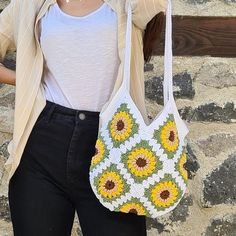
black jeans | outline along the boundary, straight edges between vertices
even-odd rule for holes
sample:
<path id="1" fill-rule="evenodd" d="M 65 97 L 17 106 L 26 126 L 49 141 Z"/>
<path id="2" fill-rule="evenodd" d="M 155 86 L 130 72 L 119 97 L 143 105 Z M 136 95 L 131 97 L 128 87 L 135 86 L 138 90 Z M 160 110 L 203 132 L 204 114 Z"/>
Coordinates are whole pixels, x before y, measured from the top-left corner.
<path id="1" fill-rule="evenodd" d="M 19 165 L 14 174 L 10 180 L 8 193 L 11 217 L 15 236 L 70 236 L 76 210 L 79 220 L 82 232 L 84 236 L 146 236 L 146 220 L 145 216 L 138 216 L 133 213 L 112 212 L 101 204 L 92 191 L 89 181 L 89 169 L 91 158 L 95 152 L 95 145 L 98 132 L 99 116 L 99 112 L 72 109 L 52 102 L 47 100 L 46 105 L 39 116 L 34 126 L 28 139 Z"/>

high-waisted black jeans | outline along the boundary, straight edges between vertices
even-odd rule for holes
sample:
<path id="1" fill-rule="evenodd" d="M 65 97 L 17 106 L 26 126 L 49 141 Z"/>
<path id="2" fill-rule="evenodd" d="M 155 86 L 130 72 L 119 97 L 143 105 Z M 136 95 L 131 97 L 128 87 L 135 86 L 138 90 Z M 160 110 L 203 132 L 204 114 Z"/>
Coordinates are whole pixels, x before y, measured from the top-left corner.
<path id="1" fill-rule="evenodd" d="M 138 216 L 133 213 L 112 212 L 101 204 L 92 191 L 89 181 L 89 169 L 91 158 L 95 152 L 95 145 L 98 132 L 99 116 L 99 112 L 72 109 L 52 102 L 47 100 L 46 105 L 39 116 L 34 126 L 28 139 L 19 165 L 9 183 L 9 191 L 8 193 L 11 217 L 15 236 L 70 236 L 76 209 L 82 231 L 84 236 L 146 236 L 146 220 L 145 216 Z"/>

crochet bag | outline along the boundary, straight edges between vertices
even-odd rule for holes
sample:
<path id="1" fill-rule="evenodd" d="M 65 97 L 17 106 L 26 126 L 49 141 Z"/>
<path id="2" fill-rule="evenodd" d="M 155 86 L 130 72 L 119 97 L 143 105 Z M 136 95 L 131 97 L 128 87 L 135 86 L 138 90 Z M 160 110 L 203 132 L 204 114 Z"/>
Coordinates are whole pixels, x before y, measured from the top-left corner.
<path id="1" fill-rule="evenodd" d="M 128 6 L 127 19 L 126 42 L 124 73 L 124 77 L 121 85 L 114 97 L 104 111 L 99 114 L 102 120 L 101 127 L 98 132 L 95 149 L 95 153 L 91 160 L 89 172 L 89 180 L 93 191 L 103 206 L 113 211 L 129 213 L 134 213 L 138 215 L 145 215 L 152 218 L 168 213 L 176 207 L 186 191 L 188 178 L 185 167 L 186 159 L 186 152 L 185 137 L 188 132 L 188 128 L 180 117 L 174 100 L 172 88 L 172 40 L 171 5 L 171 1 L 169 0 L 166 15 L 165 51 L 164 64 L 165 68 L 164 79 L 164 106 L 162 110 L 149 125 L 146 125 L 140 112 L 129 94 L 130 80 L 131 38 L 132 15 L 130 2 Z"/>

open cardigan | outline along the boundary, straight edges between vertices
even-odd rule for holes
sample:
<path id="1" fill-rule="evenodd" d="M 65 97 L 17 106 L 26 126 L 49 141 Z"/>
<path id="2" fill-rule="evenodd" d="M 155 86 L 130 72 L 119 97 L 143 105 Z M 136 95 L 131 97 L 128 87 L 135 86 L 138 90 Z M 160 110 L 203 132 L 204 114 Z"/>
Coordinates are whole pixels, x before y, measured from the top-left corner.
<path id="1" fill-rule="evenodd" d="M 46 101 L 41 81 L 43 69 L 43 56 L 38 37 L 38 21 L 47 11 L 50 5 L 56 3 L 56 0 L 12 0 L 0 14 L 0 62 L 2 62 L 6 54 L 11 51 L 16 51 L 16 79 L 14 120 L 13 137 L 8 146 L 9 157 L 5 163 L 5 167 L 8 174 L 8 183 L 18 166 L 28 138 L 33 127 L 39 115 L 46 104 Z M 167 5 L 167 0 L 130 0 L 132 11 L 132 37 L 131 60 L 131 75 L 130 93 L 136 105 L 143 116 L 144 121 L 148 124 L 148 120 L 145 106 L 144 73 L 143 44 L 142 37 L 147 24 L 153 17 L 161 11 L 165 12 Z M 109 103 L 120 86 L 122 81 L 124 62 L 126 25 L 127 17 L 126 13 L 127 11 L 128 1 L 124 0 L 103 0 L 117 13 L 118 21 L 118 53 L 121 62 L 119 66 L 117 78 L 110 97 L 101 110 L 103 111 Z M 99 120 L 99 128 L 101 123 Z"/>

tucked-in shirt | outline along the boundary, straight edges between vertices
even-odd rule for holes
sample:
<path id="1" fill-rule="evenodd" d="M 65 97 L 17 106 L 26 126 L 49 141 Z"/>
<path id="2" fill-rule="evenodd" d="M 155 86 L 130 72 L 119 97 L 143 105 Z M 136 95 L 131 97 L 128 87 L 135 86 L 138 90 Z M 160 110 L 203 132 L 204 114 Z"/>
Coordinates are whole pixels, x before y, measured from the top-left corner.
<path id="1" fill-rule="evenodd" d="M 57 3 L 51 5 L 46 13 L 39 23 L 40 42 L 44 57 L 44 67 L 43 84 L 46 99 L 64 106 L 76 109 L 96 111 L 100 111 L 103 106 L 110 96 L 117 76 L 118 68 L 120 62 L 118 54 L 117 39 L 117 15 L 105 1 L 98 8 L 84 16 L 73 16 L 66 13 L 61 9 Z"/>

